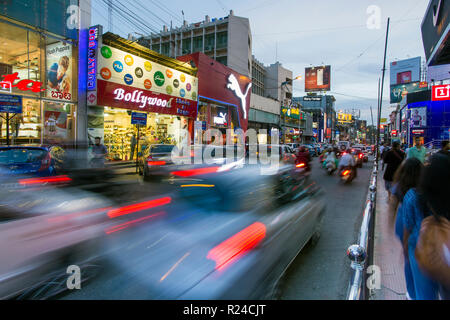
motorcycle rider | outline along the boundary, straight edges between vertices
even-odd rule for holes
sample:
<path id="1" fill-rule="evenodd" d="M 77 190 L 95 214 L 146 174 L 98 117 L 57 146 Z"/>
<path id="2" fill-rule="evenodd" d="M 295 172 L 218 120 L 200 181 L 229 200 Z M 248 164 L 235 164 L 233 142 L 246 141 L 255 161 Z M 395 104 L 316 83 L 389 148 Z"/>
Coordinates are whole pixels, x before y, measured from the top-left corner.
<path id="1" fill-rule="evenodd" d="M 349 167 L 353 171 L 354 177 L 355 179 L 357 175 L 356 165 L 354 157 L 351 149 L 347 149 L 343 154 L 340 159 L 338 169 L 339 174 L 341 173 L 344 168 Z"/>
<path id="2" fill-rule="evenodd" d="M 297 153 L 296 158 L 295 164 L 305 163 L 305 171 L 310 171 L 310 166 L 311 156 L 309 152 L 304 146 L 300 146 Z"/>
<path id="3" fill-rule="evenodd" d="M 330 146 L 327 151 L 325 155 L 325 158 L 323 167 L 326 168 L 328 167 L 326 166 L 330 163 L 332 164 L 333 172 L 336 168 L 336 158 L 335 153 L 334 153 L 332 148 Z"/>

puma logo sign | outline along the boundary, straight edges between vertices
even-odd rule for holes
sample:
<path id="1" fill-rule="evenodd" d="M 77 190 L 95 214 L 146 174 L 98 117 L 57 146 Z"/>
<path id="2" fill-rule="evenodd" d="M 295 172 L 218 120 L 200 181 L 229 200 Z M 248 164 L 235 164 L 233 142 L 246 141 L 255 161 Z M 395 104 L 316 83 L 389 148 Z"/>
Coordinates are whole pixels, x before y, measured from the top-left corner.
<path id="1" fill-rule="evenodd" d="M 236 96 L 241 100 L 241 106 L 243 111 L 244 119 L 248 118 L 247 117 L 246 110 L 246 98 L 250 89 L 252 85 L 251 83 L 248 84 L 244 95 L 242 92 L 239 85 L 238 81 L 234 75 L 230 74 L 229 78 L 228 76 L 228 81 L 227 88 L 235 92 Z"/>

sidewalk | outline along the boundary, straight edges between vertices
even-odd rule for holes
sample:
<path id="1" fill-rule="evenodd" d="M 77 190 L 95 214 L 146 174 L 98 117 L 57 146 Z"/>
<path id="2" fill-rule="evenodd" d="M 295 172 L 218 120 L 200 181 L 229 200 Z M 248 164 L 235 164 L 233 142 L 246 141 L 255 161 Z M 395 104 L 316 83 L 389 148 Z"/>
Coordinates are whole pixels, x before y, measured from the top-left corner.
<path id="1" fill-rule="evenodd" d="M 388 195 L 384 186 L 383 173 L 379 171 L 377 181 L 377 193 L 375 230 L 374 245 L 374 265 L 380 266 L 381 272 L 381 289 L 374 291 L 374 295 L 369 299 L 374 300 L 406 300 L 406 286 L 404 276 L 404 259 L 400 241 L 395 235 L 393 230 L 389 230 L 387 217 L 388 211 Z"/>

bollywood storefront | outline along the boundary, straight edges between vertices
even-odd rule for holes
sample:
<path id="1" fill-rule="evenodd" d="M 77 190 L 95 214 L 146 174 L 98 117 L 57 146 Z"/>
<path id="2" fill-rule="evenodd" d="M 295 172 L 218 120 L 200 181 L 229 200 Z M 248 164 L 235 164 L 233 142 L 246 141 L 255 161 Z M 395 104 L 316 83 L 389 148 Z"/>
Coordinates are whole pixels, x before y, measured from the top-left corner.
<path id="1" fill-rule="evenodd" d="M 96 136 L 101 138 L 108 150 L 108 156 L 110 160 L 130 160 L 135 156 L 137 140 L 140 146 L 155 144 L 180 144 L 184 136 L 184 130 L 188 130 L 191 136 L 193 132 L 194 122 L 197 115 L 197 103 L 198 81 L 195 75 L 196 70 L 177 60 L 160 55 L 139 45 L 109 33 L 97 37 L 93 36 L 95 31 L 91 31 L 92 35 L 90 46 L 96 47 L 95 57 L 90 57 L 91 63 L 88 68 L 96 68 L 95 77 L 90 77 L 88 85 L 88 137 L 91 144 Z M 138 124 L 132 120 L 136 117 L 140 119 Z M 90 29 L 99 31 L 98 26 Z"/>
<path id="2" fill-rule="evenodd" d="M 46 145 L 65 144 L 76 140 L 76 126 L 78 63 L 77 33 L 72 34 L 72 38 L 61 36 L 1 15 L 0 18 L 0 144 L 21 145 Z"/>
<path id="3" fill-rule="evenodd" d="M 218 129 L 226 136 L 226 129 L 231 129 L 232 135 L 238 127 L 246 132 L 248 125 L 248 118 L 250 106 L 251 86 L 251 79 L 216 61 L 202 53 L 198 52 L 193 54 L 177 57 L 177 59 L 197 67 L 198 87 L 199 96 L 198 103 L 197 126 L 201 127 L 203 132 L 209 129 Z M 205 143 L 205 135 L 203 135 L 203 142 L 201 137 L 193 137 L 197 143 Z M 223 143 L 227 142 L 224 138 Z"/>

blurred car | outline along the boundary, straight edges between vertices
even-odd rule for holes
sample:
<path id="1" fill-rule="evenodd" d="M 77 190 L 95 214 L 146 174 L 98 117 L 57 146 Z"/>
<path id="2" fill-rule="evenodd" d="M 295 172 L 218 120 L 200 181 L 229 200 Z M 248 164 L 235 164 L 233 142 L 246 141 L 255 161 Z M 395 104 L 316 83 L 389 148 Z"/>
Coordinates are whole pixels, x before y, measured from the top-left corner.
<path id="1" fill-rule="evenodd" d="M 140 175 L 143 175 L 143 179 L 146 181 L 153 179 L 158 176 L 165 175 L 167 170 L 161 170 L 162 167 L 174 164 L 172 160 L 172 152 L 175 147 L 174 145 L 160 144 L 154 144 L 145 149 L 144 150 L 138 159 L 138 171 Z"/>
<path id="2" fill-rule="evenodd" d="M 0 166 L 2 166 L 7 174 L 16 175 L 21 175 L 23 174 L 37 176 L 51 176 L 55 174 L 54 162 L 48 149 L 44 147 L 26 146 L 9 146 L 7 147 L 0 147 Z"/>
<path id="3" fill-rule="evenodd" d="M 91 290 L 97 299 L 256 299 L 271 297 L 280 278 L 290 264 L 307 243 L 314 243 L 319 239 L 321 222 L 325 211 L 325 201 L 319 188 L 315 185 L 292 175 L 292 165 L 285 165 L 272 174 L 261 175 L 257 166 L 217 173 L 190 175 L 183 181 L 179 181 L 177 192 L 144 202 L 153 210 L 144 216 L 124 215 L 140 222 L 129 229 L 113 229 L 108 238 L 108 259 L 117 271 L 104 281 L 100 282 Z M 106 291 L 105 287 L 121 289 Z M 110 279 L 115 279 L 115 287 Z"/>
<path id="4" fill-rule="evenodd" d="M 352 154 L 353 154 L 355 158 L 355 162 L 357 167 L 362 168 L 364 160 L 364 155 L 361 149 L 357 148 L 352 148 Z"/>
<path id="5" fill-rule="evenodd" d="M 285 145 L 289 146 L 294 152 L 296 152 L 298 148 L 299 148 L 301 144 L 299 143 L 289 143 Z"/>
<path id="6" fill-rule="evenodd" d="M 307 148 L 312 158 L 313 157 L 317 157 L 319 154 L 317 153 L 317 149 L 313 146 L 309 144 L 305 144 L 304 147 Z"/>
<path id="7" fill-rule="evenodd" d="M 273 161 L 269 158 L 277 157 L 281 163 L 288 163 L 293 164 L 295 163 L 296 155 L 295 151 L 288 145 L 263 144 L 254 144 L 248 145 L 247 143 L 246 148 L 246 154 L 247 158 L 252 155 L 253 152 L 256 152 L 255 159 L 259 160 L 259 164 L 265 164 L 266 162 Z M 267 159 L 261 159 L 266 155 Z"/>
<path id="8" fill-rule="evenodd" d="M 21 179 L 15 184 L 1 185 L 0 192 L 0 299 L 16 298 L 21 299 L 43 299 L 51 297 L 67 289 L 66 282 L 68 277 L 67 270 L 68 266 L 75 265 L 80 267 L 82 274 L 82 281 L 87 280 L 98 271 L 96 263 L 102 257 L 101 240 L 105 235 L 104 230 L 110 223 L 106 217 L 106 212 L 111 208 L 111 203 L 97 195 L 76 189 L 39 188 L 35 181 L 50 180 L 54 177 L 40 178 L 32 178 Z"/>

